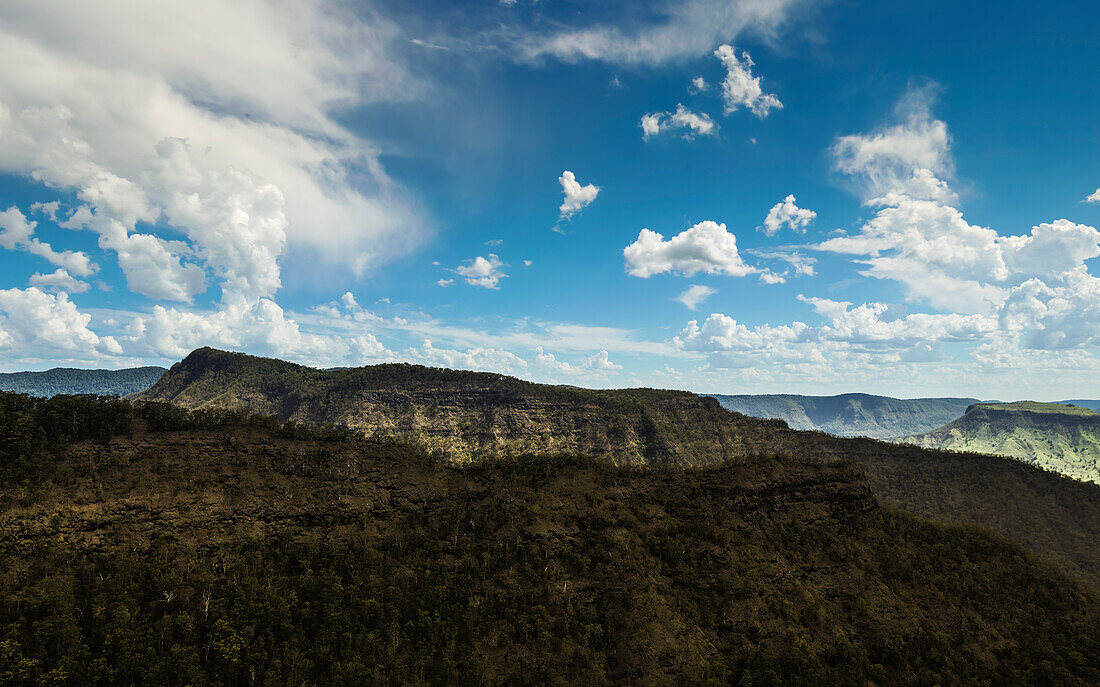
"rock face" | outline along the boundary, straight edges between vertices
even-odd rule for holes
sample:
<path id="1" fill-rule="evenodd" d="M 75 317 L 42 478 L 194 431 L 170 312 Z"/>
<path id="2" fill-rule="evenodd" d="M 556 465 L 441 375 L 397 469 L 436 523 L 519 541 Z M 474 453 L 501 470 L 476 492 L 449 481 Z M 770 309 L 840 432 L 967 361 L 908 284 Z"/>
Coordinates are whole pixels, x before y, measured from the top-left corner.
<path id="1" fill-rule="evenodd" d="M 923 432 L 939 427 L 961 416 L 969 405 L 976 403 L 979 399 L 961 398 L 937 398 L 901 399 L 857 393 L 850 393 L 835 396 L 767 395 L 713 395 L 726 409 L 754 417 L 780 419 L 795 429 L 822 431 L 839 436 L 861 436 L 883 439 Z"/>
<path id="2" fill-rule="evenodd" d="M 412 365 L 390 364 L 352 369 L 318 370 L 283 362 L 200 348 L 174 367 L 156 384 L 133 399 L 168 402 L 192 409 L 245 406 L 256 412 L 302 422 L 336 424 L 362 431 L 368 437 L 405 439 L 421 445 L 452 462 L 467 462 L 475 458 L 539 454 L 584 454 L 622 465 L 678 464 L 687 466 L 712 464 L 753 453 L 737 417 L 723 410 L 715 400 L 684 392 L 643 389 L 598 391 L 534 384 L 501 375 L 435 369 Z"/>
<path id="3" fill-rule="evenodd" d="M 1077 479 L 1100 483 L 1100 414 L 1086 408 L 1046 403 L 1020 402 L 1004 404 L 975 404 L 959 419 L 935 430 L 917 435 L 904 437 L 901 441 L 931 448 L 988 453 L 1012 457 Z"/>

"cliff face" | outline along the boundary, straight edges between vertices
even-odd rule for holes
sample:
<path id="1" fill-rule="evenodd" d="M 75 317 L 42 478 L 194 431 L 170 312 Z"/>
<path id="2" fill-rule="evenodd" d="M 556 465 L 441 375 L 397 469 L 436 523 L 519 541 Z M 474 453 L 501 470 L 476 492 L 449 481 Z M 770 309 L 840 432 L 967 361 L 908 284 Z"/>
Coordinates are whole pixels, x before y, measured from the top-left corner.
<path id="1" fill-rule="evenodd" d="M 685 466 L 713 464 L 753 453 L 739 417 L 724 411 L 715 400 L 684 392 L 643 389 L 599 391 L 533 384 L 500 375 L 444 370 L 408 365 L 381 365 L 357 369 L 317 370 L 287 363 L 200 348 L 178 364 L 150 389 L 134 396 L 134 400 L 168 402 L 192 409 L 245 406 L 256 412 L 302 422 L 338 424 L 362 431 L 367 437 L 408 439 L 453 462 L 467 462 L 476 458 L 539 454 L 584 454 L 622 465 L 676 464 Z M 786 429 L 781 423 L 773 423 L 776 430 Z"/>
<path id="2" fill-rule="evenodd" d="M 1100 483 L 1100 414 L 1085 408 L 1030 402 L 1007 404 L 976 404 L 970 407 L 964 416 L 938 429 L 922 434 L 905 437 L 901 441 L 929 448 L 988 453 L 1012 457 L 1077 479 Z"/>

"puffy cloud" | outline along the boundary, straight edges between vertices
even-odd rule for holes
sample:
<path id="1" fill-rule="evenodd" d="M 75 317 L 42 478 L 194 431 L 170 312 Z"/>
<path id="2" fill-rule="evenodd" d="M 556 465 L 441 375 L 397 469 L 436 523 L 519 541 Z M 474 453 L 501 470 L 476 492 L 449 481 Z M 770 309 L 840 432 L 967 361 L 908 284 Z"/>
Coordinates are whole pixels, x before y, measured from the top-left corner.
<path id="1" fill-rule="evenodd" d="M 589 370 L 607 372 L 621 370 L 622 366 L 610 361 L 608 351 L 602 350 L 586 359 L 584 363 L 584 367 Z"/>
<path id="2" fill-rule="evenodd" d="M 0 213 L 0 247 L 10 250 L 22 250 L 46 259 L 50 263 L 83 277 L 89 276 L 95 272 L 97 268 L 84 253 L 76 251 L 56 251 L 47 243 L 41 241 L 33 235 L 38 222 L 30 221 L 17 207 L 13 206 Z"/>
<path id="3" fill-rule="evenodd" d="M 1100 187 L 1095 192 L 1085 198 L 1082 202 L 1093 204 L 1100 204 Z"/>
<path id="4" fill-rule="evenodd" d="M 564 200 L 559 210 L 561 220 L 568 220 L 575 214 L 593 202 L 597 198 L 600 188 L 590 183 L 583 186 L 577 181 L 573 172 L 566 170 L 558 179 L 564 195 Z"/>
<path id="5" fill-rule="evenodd" d="M 951 178 L 955 171 L 950 151 L 951 141 L 945 122 L 931 118 L 930 108 L 934 93 L 930 88 L 910 90 L 897 105 L 898 124 L 867 134 L 856 134 L 839 137 L 832 149 L 837 170 L 859 180 L 865 199 L 886 198 L 886 202 L 896 202 L 897 196 L 952 202 L 956 197 L 943 179 Z"/>
<path id="6" fill-rule="evenodd" d="M 714 51 L 714 55 L 723 63 L 728 72 L 722 83 L 722 89 L 725 113 L 729 114 L 743 107 L 748 108 L 757 118 L 764 118 L 774 109 L 780 109 L 784 106 L 774 94 L 765 93 L 760 83 L 760 77 L 752 75 L 753 61 L 747 51 L 742 51 L 740 57 L 732 46 L 724 43 Z"/>
<path id="7" fill-rule="evenodd" d="M 718 125 L 705 113 L 699 114 L 687 109 L 681 104 L 677 104 L 675 112 L 648 113 L 642 116 L 640 123 L 643 133 L 643 139 L 647 140 L 664 132 L 677 131 L 682 131 L 682 139 L 691 140 L 697 135 L 707 136 L 717 134 Z"/>
<path id="8" fill-rule="evenodd" d="M 850 302 L 840 302 L 822 298 L 800 296 L 799 299 L 811 305 L 827 322 L 819 331 L 822 338 L 853 343 L 887 343 L 895 347 L 911 345 L 916 342 L 939 341 L 967 341 L 980 339 L 996 330 L 996 319 L 980 315 L 914 313 L 894 318 L 887 318 L 890 308 L 883 303 L 865 303 L 854 308 Z"/>
<path id="9" fill-rule="evenodd" d="M 688 309 L 693 310 L 697 309 L 698 305 L 718 291 L 714 288 L 703 285 L 692 285 L 678 296 L 677 300 L 684 304 Z"/>
<path id="10" fill-rule="evenodd" d="M 721 273 L 731 276 L 743 276 L 758 271 L 744 262 L 738 252 L 735 236 L 726 230 L 726 225 L 707 220 L 699 223 L 665 241 L 661 234 L 645 229 L 641 231 L 636 241 L 624 249 L 627 270 L 630 275 L 644 278 L 666 272 L 676 272 L 689 277 L 701 272 L 716 274 Z"/>
<path id="11" fill-rule="evenodd" d="M 291 0 L 281 3 L 197 1 L 186 6 L 162 0 L 138 3 L 110 0 L 92 6 L 75 0 L 13 0 L 0 9 L 0 88 L 0 170 L 25 175 L 50 186 L 75 190 L 78 198 L 132 231 L 135 221 L 150 222 L 194 193 L 199 195 L 193 219 L 211 222 L 204 232 L 189 226 L 202 256 L 226 260 L 240 276 L 248 249 L 228 248 L 217 225 L 226 221 L 220 210 L 235 203 L 264 217 L 272 205 L 267 183 L 284 193 L 287 240 L 308 253 L 360 270 L 411 248 L 424 233 L 404 190 L 387 177 L 372 146 L 347 132 L 330 113 L 352 104 L 404 97 L 417 86 L 386 54 L 400 37 L 396 27 L 366 12 L 356 16 L 333 3 Z M 186 138 L 202 155 L 191 160 L 199 175 L 195 179 L 162 175 L 155 146 L 173 138 Z M 234 174 L 246 176 L 262 192 L 247 198 Z M 268 241 L 259 251 L 270 250 L 274 232 L 251 224 L 248 230 Z M 271 292 L 250 273 L 242 289 Z M 226 183 L 225 198 L 207 192 Z"/>
<path id="12" fill-rule="evenodd" d="M 410 348 L 404 352 L 403 357 L 409 361 L 431 366 L 459 369 L 496 372 L 501 374 L 518 375 L 523 374 L 528 368 L 527 361 L 504 349 L 475 347 L 464 350 L 439 348 L 434 347 L 431 341 L 426 339 L 419 348 Z"/>
<path id="13" fill-rule="evenodd" d="M 454 283 L 454 279 L 450 278 L 441 278 L 436 282 L 438 286 L 446 288 L 452 286 Z"/>
<path id="14" fill-rule="evenodd" d="M 29 280 L 29 285 L 45 290 L 53 290 L 74 293 L 82 293 L 91 289 L 88 283 L 74 278 L 62 268 L 58 268 L 55 272 L 47 274 L 33 273 Z"/>
<path id="15" fill-rule="evenodd" d="M 65 358 L 97 358 L 104 354 L 118 354 L 122 352 L 115 338 L 98 336 L 88 328 L 92 316 L 78 310 L 75 304 L 69 300 L 66 293 L 49 294 L 33 286 L 24 290 L 16 289 L 0 290 L 0 330 L 9 347 L 16 349 L 16 355 L 47 358 L 53 356 Z"/>
<path id="16" fill-rule="evenodd" d="M 464 278 L 467 284 L 490 289 L 499 289 L 499 280 L 509 275 L 503 273 L 502 268 L 504 264 L 496 254 L 489 254 L 488 258 L 479 256 L 471 260 L 465 265 L 461 265 L 455 268 L 455 272 Z"/>
<path id="17" fill-rule="evenodd" d="M 816 212 L 806 209 L 797 207 L 794 194 L 787 196 L 783 201 L 773 206 L 768 213 L 764 222 L 764 233 L 770 236 L 776 234 L 785 224 L 791 229 L 797 232 L 804 233 L 807 227 L 816 216 Z"/>
<path id="18" fill-rule="evenodd" d="M 730 2 L 726 0 L 687 0 L 683 2 L 664 4 L 658 8 L 644 7 L 645 15 L 658 14 L 657 22 L 629 22 L 634 28 L 623 28 L 619 25 L 602 25 L 565 29 L 548 36 L 524 36 L 519 43 L 520 54 L 528 60 L 548 56 L 572 62 L 589 59 L 625 64 L 658 64 L 681 58 L 701 56 L 719 44 L 749 30 L 767 35 L 773 33 L 786 23 L 797 8 L 811 3 L 807 0 L 752 0 L 745 2 Z M 630 10 L 641 6 L 631 3 Z"/>
<path id="19" fill-rule="evenodd" d="M 689 93 L 693 95 L 707 91 L 709 89 L 709 85 L 703 77 L 699 76 L 692 79 L 691 83 L 688 89 Z"/>

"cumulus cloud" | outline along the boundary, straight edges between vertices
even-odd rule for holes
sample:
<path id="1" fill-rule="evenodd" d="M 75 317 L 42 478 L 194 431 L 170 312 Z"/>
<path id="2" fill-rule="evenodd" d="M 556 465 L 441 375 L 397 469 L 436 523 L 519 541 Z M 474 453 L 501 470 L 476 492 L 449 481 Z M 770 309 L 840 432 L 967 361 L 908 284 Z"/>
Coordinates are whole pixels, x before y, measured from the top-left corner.
<path id="1" fill-rule="evenodd" d="M 1100 187 L 1095 192 L 1085 198 L 1082 202 L 1093 204 L 1100 204 Z"/>
<path id="2" fill-rule="evenodd" d="M 88 328 L 92 316 L 78 310 L 65 293 L 49 294 L 34 286 L 26 289 L 14 289 L 0 290 L 0 337 L 21 356 L 73 358 L 96 358 L 106 355 L 120 354 L 122 349 L 113 337 L 100 337 Z"/>
<path id="3" fill-rule="evenodd" d="M 761 78 L 752 74 L 753 61 L 747 51 L 742 51 L 740 57 L 734 48 L 726 43 L 714 50 L 714 55 L 721 61 L 728 72 L 722 83 L 722 90 L 725 114 L 729 114 L 743 107 L 749 109 L 757 118 L 765 118 L 774 109 L 781 109 L 783 105 L 775 94 L 765 93 L 761 85 Z"/>
<path id="4" fill-rule="evenodd" d="M 679 131 L 685 140 L 691 140 L 697 135 L 705 136 L 717 134 L 718 125 L 705 113 L 696 113 L 686 108 L 681 104 L 677 104 L 675 112 L 668 112 L 648 113 L 642 116 L 640 123 L 643 133 L 643 139 L 647 140 L 662 133 Z"/>
<path id="5" fill-rule="evenodd" d="M 956 197 L 945 180 L 954 176 L 954 164 L 950 153 L 951 141 L 945 122 L 932 118 L 930 109 L 934 94 L 931 89 L 912 89 L 899 103 L 896 113 L 900 123 L 865 134 L 856 134 L 839 137 L 833 147 L 835 169 L 857 180 L 865 200 L 884 199 L 889 203 L 901 195 L 911 198 L 953 202 Z"/>
<path id="6" fill-rule="evenodd" d="M 0 213 L 0 247 L 9 250 L 21 250 L 41 257 L 54 265 L 83 277 L 91 276 L 97 268 L 84 253 L 77 251 L 55 251 L 50 245 L 33 236 L 38 222 L 28 220 L 24 214 L 16 207 L 12 206 Z"/>
<path id="7" fill-rule="evenodd" d="M 621 370 L 622 366 L 610 361 L 608 351 L 602 350 L 586 359 L 584 363 L 584 367 L 590 370 L 607 372 Z"/>
<path id="8" fill-rule="evenodd" d="M 63 269 L 59 268 L 53 272 L 48 274 L 36 273 L 32 274 L 29 280 L 30 285 L 47 291 L 62 291 L 70 293 L 84 293 L 90 289 L 90 285 L 83 281 L 76 279 Z"/>
<path id="9" fill-rule="evenodd" d="M 733 276 L 743 276 L 757 271 L 744 262 L 738 252 L 735 236 L 726 230 L 726 225 L 707 220 L 699 223 L 667 240 L 660 234 L 647 229 L 641 231 L 636 241 L 624 249 L 627 272 L 634 276 L 646 278 L 656 274 L 674 272 L 690 277 L 700 272 Z"/>
<path id="10" fill-rule="evenodd" d="M 110 0 L 91 5 L 73 0 L 13 0 L 0 10 L 0 69 L 0 168 L 58 188 L 74 190 L 79 199 L 132 231 L 135 221 L 149 222 L 178 209 L 197 193 L 196 222 L 240 199 L 240 174 L 262 190 L 268 183 L 284 194 L 287 240 L 308 253 L 361 270 L 412 247 L 423 233 L 405 192 L 385 175 L 373 146 L 348 133 L 330 113 L 348 105 L 404 97 L 416 85 L 388 55 L 390 45 L 399 39 L 396 27 L 376 17 L 361 19 L 330 3 L 294 0 L 278 3 L 231 3 L 203 0 L 185 5 L 160 0 L 138 3 Z M 186 176 L 164 175 L 158 143 L 182 138 L 203 154 L 193 156 Z M 213 235 L 225 229 L 189 227 L 201 252 L 232 259 Z M 209 189 L 222 182 L 232 187 L 223 198 L 209 197 Z M 269 197 L 252 199 L 271 204 Z"/>
<path id="11" fill-rule="evenodd" d="M 695 95 L 706 91 L 709 89 L 709 85 L 703 77 L 699 76 L 693 78 L 688 89 L 690 94 Z"/>
<path id="12" fill-rule="evenodd" d="M 692 285 L 678 296 L 677 300 L 686 306 L 689 310 L 695 310 L 704 301 L 712 295 L 717 292 L 714 288 L 703 285 Z"/>
<path id="13" fill-rule="evenodd" d="M 496 254 L 489 254 L 488 258 L 480 256 L 468 261 L 467 264 L 456 267 L 455 272 L 464 278 L 467 284 L 490 289 L 498 289 L 500 280 L 509 276 L 503 273 L 502 268 L 504 264 Z"/>
<path id="14" fill-rule="evenodd" d="M 573 172 L 567 170 L 562 173 L 558 180 L 561 185 L 564 197 L 563 202 L 559 210 L 560 214 L 559 219 L 568 220 L 575 214 L 592 203 L 597 198 L 600 188 L 590 183 L 583 186 L 577 181 Z"/>
<path id="15" fill-rule="evenodd" d="M 794 194 L 787 196 L 783 201 L 773 206 L 768 213 L 764 221 L 764 233 L 770 236 L 774 235 L 785 225 L 795 232 L 804 233 L 807 227 L 817 215 L 815 211 L 797 207 Z"/>

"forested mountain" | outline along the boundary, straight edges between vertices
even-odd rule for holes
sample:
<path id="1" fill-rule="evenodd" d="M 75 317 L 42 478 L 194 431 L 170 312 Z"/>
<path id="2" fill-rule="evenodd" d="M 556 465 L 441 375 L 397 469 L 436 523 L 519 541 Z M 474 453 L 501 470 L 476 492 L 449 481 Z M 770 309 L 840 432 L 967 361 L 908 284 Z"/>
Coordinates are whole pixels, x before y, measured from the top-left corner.
<path id="1" fill-rule="evenodd" d="M 962 417 L 936 430 L 902 439 L 906 442 L 932 448 L 978 452 L 1009 456 L 1079 479 L 1100 483 L 1100 413 L 1081 406 L 1026 401 L 1002 404 L 975 404 Z"/>
<path id="2" fill-rule="evenodd" d="M 754 395 L 732 395 L 712 394 L 726 409 L 754 417 L 784 420 L 792 429 L 817 430 L 840 436 L 862 436 L 884 439 L 927 431 L 941 426 L 961 416 L 969 406 L 979 400 L 964 398 L 937 398 L 901 399 L 858 393 L 849 393 L 833 396 L 811 396 L 780 394 Z"/>
<path id="3" fill-rule="evenodd" d="M 380 684 L 593 685 L 619 684 L 874 685 L 1093 685 L 1100 682 L 1100 601 L 1096 592 L 1014 543 L 979 528 L 926 521 L 877 500 L 859 465 L 752 455 L 702 468 L 620 466 L 579 456 L 519 456 L 449 465 L 409 443 L 358 438 L 346 430 L 278 421 L 241 411 L 187 410 L 163 404 L 62 397 L 47 401 L 0 393 L 0 680 L 9 685 L 347 685 Z M 1023 483 L 1045 474 L 1014 462 Z M 935 460 L 938 454 L 908 447 L 908 455 Z M 876 441 L 831 439 L 887 448 Z M 1053 477 L 1052 491 L 1071 481 Z"/>
<path id="4" fill-rule="evenodd" d="M 89 394 L 123 396 L 144 390 L 157 381 L 166 370 L 160 367 L 139 367 L 119 370 L 95 369 L 56 368 L 47 371 L 31 372 L 0 373 L 0 391 L 23 393 L 39 397 L 49 397 L 61 394 Z"/>
<path id="5" fill-rule="evenodd" d="M 932 519 L 987 526 L 1058 562 L 1100 589 L 1100 487 L 1041 470 L 1015 460 L 984 455 L 934 451 L 862 438 L 840 438 L 822 433 L 791 430 L 781 421 L 753 418 L 723 410 L 716 400 L 683 392 L 646 390 L 597 391 L 535 384 L 495 374 L 445 370 L 408 365 L 380 365 L 354 369 L 318 370 L 281 361 L 201 348 L 171 368 L 158 383 L 135 398 L 169 402 L 193 409 L 242 408 L 299 422 L 342 424 L 380 440 L 401 439 L 454 463 L 536 453 L 581 453 L 621 465 L 703 466 L 748 461 L 759 455 L 783 454 L 819 461 L 850 460 L 863 464 L 875 495 L 882 501 Z"/>

